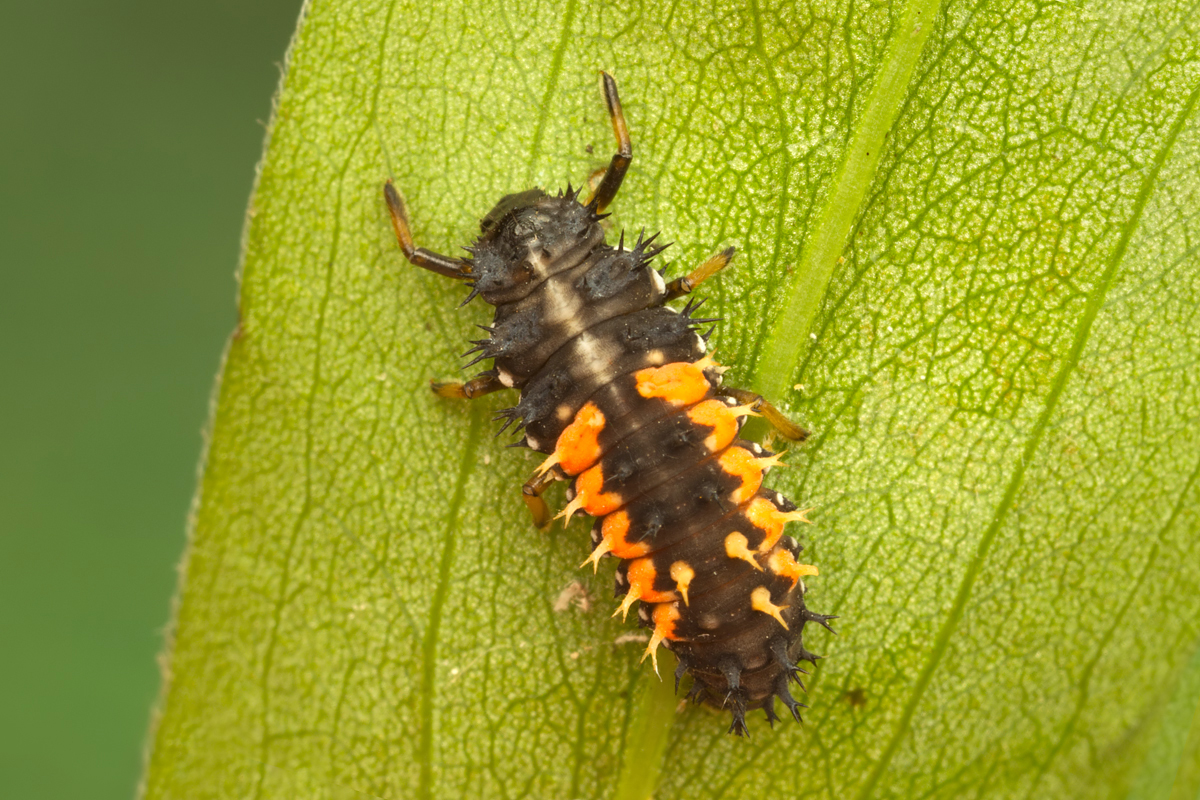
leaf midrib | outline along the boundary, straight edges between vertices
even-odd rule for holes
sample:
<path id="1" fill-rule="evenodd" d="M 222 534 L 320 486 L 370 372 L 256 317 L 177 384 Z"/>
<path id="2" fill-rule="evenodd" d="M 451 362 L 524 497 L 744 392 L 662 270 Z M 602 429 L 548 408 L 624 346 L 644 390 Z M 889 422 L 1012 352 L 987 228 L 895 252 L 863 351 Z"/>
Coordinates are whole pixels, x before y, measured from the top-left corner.
<path id="1" fill-rule="evenodd" d="M 940 8 L 940 0 L 911 0 L 893 31 L 892 37 L 857 126 L 852 130 L 846 154 L 832 181 L 812 234 L 806 242 L 799 264 L 781 293 L 786 303 L 772 325 L 750 381 L 773 401 L 783 398 L 827 289 L 841 251 L 873 181 L 879 163 L 884 138 L 891 129 L 907 94 L 907 89 Z M 639 784 L 631 776 L 651 770 L 660 775 L 662 767 L 661 753 L 653 750 L 622 754 L 622 764 L 616 785 L 628 788 Z M 674 722 L 675 714 L 645 715 L 630 727 L 639 729 L 625 741 L 659 740 Z M 658 781 L 642 782 L 650 797 Z M 621 800 L 634 800 L 634 795 L 622 793 Z M 797 332 L 789 337 L 789 329 Z"/>
<path id="2" fill-rule="evenodd" d="M 751 382 L 765 396 L 778 403 L 791 394 L 791 384 L 833 274 L 877 172 L 885 138 L 893 126 L 907 95 L 913 74 L 940 9 L 940 0 L 910 0 L 896 25 L 857 126 L 852 130 L 844 156 L 835 174 L 797 264 L 780 295 L 784 305 L 771 324 Z"/>

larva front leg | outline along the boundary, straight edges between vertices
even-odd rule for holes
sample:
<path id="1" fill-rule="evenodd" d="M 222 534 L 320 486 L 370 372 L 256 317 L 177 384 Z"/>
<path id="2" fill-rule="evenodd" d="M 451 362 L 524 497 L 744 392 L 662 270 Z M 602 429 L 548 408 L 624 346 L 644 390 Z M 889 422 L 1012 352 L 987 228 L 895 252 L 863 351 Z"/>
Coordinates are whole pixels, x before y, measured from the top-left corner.
<path id="1" fill-rule="evenodd" d="M 468 279 L 471 275 L 470 264 L 463 260 L 442 255 L 423 248 L 416 247 L 412 238 L 407 214 L 402 199 L 390 180 L 384 184 L 384 192 L 397 242 L 405 256 L 413 265 L 429 270 L 441 275 L 457 279 Z"/>

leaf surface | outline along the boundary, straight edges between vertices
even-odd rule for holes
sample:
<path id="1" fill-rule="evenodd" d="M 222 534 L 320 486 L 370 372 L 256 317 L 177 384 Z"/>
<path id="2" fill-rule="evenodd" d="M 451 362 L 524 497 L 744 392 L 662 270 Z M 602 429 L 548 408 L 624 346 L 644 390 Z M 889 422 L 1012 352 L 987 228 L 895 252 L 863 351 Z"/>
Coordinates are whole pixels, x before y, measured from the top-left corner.
<path id="1" fill-rule="evenodd" d="M 1001 2 L 817 3 L 327 2 L 310 3 L 294 42 L 248 220 L 237 331 L 228 348 L 193 525 L 164 696 L 145 777 L 145 797 L 828 797 L 1183 797 L 1199 774 L 1192 720 L 1200 683 L 1200 7 L 1194 2 Z M 700 291 L 723 320 L 713 340 L 730 383 L 760 389 L 816 432 L 771 483 L 816 513 L 799 535 L 822 574 L 809 580 L 809 606 L 841 615 L 838 638 L 813 632 L 809 647 L 827 655 L 810 679 L 805 725 L 766 726 L 755 713 L 750 742 L 727 737 L 725 716 L 676 703 L 639 658 L 644 644 L 610 614 L 611 563 L 596 576 L 576 569 L 589 550 L 585 524 L 540 535 L 529 526 L 518 488 L 537 460 L 492 438 L 501 396 L 458 405 L 430 395 L 428 378 L 455 376 L 473 326 L 489 319 L 481 303 L 459 308 L 464 288 L 407 265 L 394 243 L 380 189 L 388 176 L 405 192 L 419 245 L 454 254 L 498 196 L 536 184 L 557 189 L 604 165 L 614 146 L 595 79 L 600 67 L 619 79 L 636 155 L 611 219 L 615 230 L 663 230 L 674 275 L 732 243 L 739 260 Z"/>

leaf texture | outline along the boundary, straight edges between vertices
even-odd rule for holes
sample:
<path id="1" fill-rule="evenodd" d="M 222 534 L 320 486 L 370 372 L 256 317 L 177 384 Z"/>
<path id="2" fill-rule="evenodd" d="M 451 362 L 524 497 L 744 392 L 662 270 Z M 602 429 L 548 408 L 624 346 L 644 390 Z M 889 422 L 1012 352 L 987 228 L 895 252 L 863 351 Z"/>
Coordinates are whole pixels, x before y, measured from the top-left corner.
<path id="1" fill-rule="evenodd" d="M 1191 722 L 1200 665 L 1200 4 L 994 0 L 895 3 L 383 2 L 310 2 L 294 42 L 247 223 L 238 330 L 228 346 L 194 518 L 165 688 L 142 789 L 146 797 L 478 797 L 832 798 L 1177 796 L 1198 774 Z M 460 405 L 431 396 L 428 379 L 455 376 L 472 327 L 488 316 L 459 286 L 409 266 L 396 249 L 379 189 L 388 176 L 405 192 L 419 245 L 453 254 L 500 195 L 535 185 L 558 189 L 605 164 L 613 146 L 595 77 L 602 67 L 619 79 L 636 159 L 614 208 L 614 230 L 663 230 L 674 275 L 730 243 L 740 247 L 736 265 L 701 290 L 723 321 L 713 339 L 730 383 L 762 389 L 816 432 L 771 483 L 816 513 L 799 535 L 822 574 L 809 580 L 809 606 L 840 615 L 838 638 L 813 633 L 810 647 L 827 655 L 809 681 L 805 724 L 769 727 L 754 713 L 750 742 L 727 737 L 722 716 L 675 703 L 639 658 L 644 644 L 610 616 L 611 565 L 597 576 L 576 569 L 589 550 L 584 524 L 542 535 L 530 527 L 518 490 L 536 460 L 492 437 L 499 396 Z"/>

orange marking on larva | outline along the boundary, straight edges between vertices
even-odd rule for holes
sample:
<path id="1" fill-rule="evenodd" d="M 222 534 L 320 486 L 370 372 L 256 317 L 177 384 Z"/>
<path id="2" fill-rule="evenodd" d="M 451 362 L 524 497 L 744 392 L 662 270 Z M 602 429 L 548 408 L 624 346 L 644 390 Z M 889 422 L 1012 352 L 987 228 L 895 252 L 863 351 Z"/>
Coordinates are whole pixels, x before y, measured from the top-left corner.
<path id="1" fill-rule="evenodd" d="M 762 571 L 762 566 L 757 562 L 754 552 L 748 548 L 748 540 L 742 533 L 735 531 L 726 536 L 724 543 L 726 553 L 730 558 L 743 560 L 750 564 L 758 571 Z"/>
<path id="2" fill-rule="evenodd" d="M 609 546 L 614 555 L 625 560 L 637 558 L 648 554 L 651 549 L 650 543 L 644 541 L 630 542 L 627 538 L 630 527 L 630 522 L 628 514 L 625 510 L 619 510 L 606 516 L 602 525 L 602 536 Z"/>
<path id="3" fill-rule="evenodd" d="M 676 583 L 676 590 L 681 595 L 685 605 L 689 605 L 688 592 L 691 581 L 695 578 L 695 573 L 689 564 L 684 561 L 675 561 L 670 568 L 670 576 Z"/>
<path id="4" fill-rule="evenodd" d="M 657 659 L 657 649 L 664 640 L 677 641 L 678 637 L 675 633 L 675 624 L 681 617 L 677 602 L 660 604 L 654 609 L 653 618 L 655 626 L 653 634 L 641 661 L 645 660 L 646 656 L 650 656 L 656 675 L 658 674 Z"/>
<path id="5" fill-rule="evenodd" d="M 741 486 L 730 493 L 730 498 L 735 504 L 740 505 L 755 495 L 762 484 L 763 470 L 760 462 L 764 460 L 756 457 L 750 451 L 740 447 L 730 447 L 719 458 L 720 466 L 725 473 L 741 479 Z"/>
<path id="6" fill-rule="evenodd" d="M 601 454 L 598 438 L 605 426 L 606 421 L 603 413 L 593 402 L 588 402 L 577 413 L 572 423 L 563 430 L 557 441 L 555 452 L 538 468 L 538 474 L 543 473 L 556 463 L 561 465 L 564 472 L 571 476 L 577 475 L 595 464 Z"/>
<path id="7" fill-rule="evenodd" d="M 695 364 L 684 362 L 674 362 L 663 366 L 643 369 L 635 373 L 637 391 L 643 398 L 662 398 L 675 407 L 690 405 L 703 399 L 711 387 L 701 368 Z"/>
<path id="8" fill-rule="evenodd" d="M 716 399 L 710 399 L 692 406 L 687 412 L 689 419 L 695 424 L 713 428 L 713 432 L 705 439 L 705 445 L 709 452 L 716 452 L 729 446 L 737 435 L 739 424 L 739 418 L 735 409 Z"/>
<path id="9" fill-rule="evenodd" d="M 618 492 L 602 492 L 604 480 L 602 466 L 598 464 L 577 476 L 574 485 L 575 497 L 556 518 L 565 517 L 564 525 L 569 524 L 571 518 L 576 511 L 581 510 L 595 517 L 602 517 L 621 507 L 623 500 Z"/>
<path id="10" fill-rule="evenodd" d="M 601 529 L 601 540 L 589 558 L 580 567 L 591 563 L 595 571 L 602 556 L 610 552 L 622 559 L 628 560 L 643 556 L 650 552 L 650 545 L 646 542 L 629 542 L 626 537 L 629 531 L 630 521 L 626 510 L 618 510 L 604 517 Z"/>
<path id="11" fill-rule="evenodd" d="M 630 562 L 627 573 L 632 591 L 637 590 L 639 599 L 649 603 L 657 603 L 677 601 L 678 597 L 674 590 L 662 591 L 655 591 L 653 587 L 657 577 L 657 571 L 653 558 L 640 558 Z"/>
<path id="12" fill-rule="evenodd" d="M 788 626 L 781 613 L 786 607 L 779 606 L 773 603 L 770 598 L 770 591 L 764 586 L 759 586 L 751 592 L 751 605 L 754 610 L 764 613 L 775 618 L 782 626 L 786 630 L 788 630 Z"/>
<path id="13" fill-rule="evenodd" d="M 762 497 L 754 497 L 743 511 L 745 518 L 756 528 L 764 532 L 764 539 L 758 548 L 759 552 L 766 552 L 772 548 L 782 536 L 785 522 L 783 515 L 773 503 Z"/>
<path id="14" fill-rule="evenodd" d="M 620 606 L 613 615 L 621 614 L 624 619 L 633 603 L 638 600 L 650 603 L 660 603 L 676 601 L 678 597 L 674 591 L 655 591 L 653 587 L 657 577 L 656 568 L 652 558 L 639 558 L 631 562 L 625 571 L 630 587 Z"/>
<path id="15" fill-rule="evenodd" d="M 789 579 L 793 588 L 799 581 L 803 576 L 814 576 L 820 574 L 815 566 L 797 563 L 790 551 L 780 549 L 771 555 L 768 565 L 772 573 Z"/>

